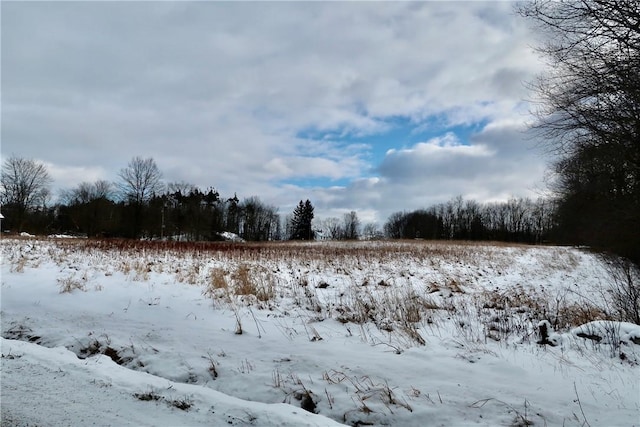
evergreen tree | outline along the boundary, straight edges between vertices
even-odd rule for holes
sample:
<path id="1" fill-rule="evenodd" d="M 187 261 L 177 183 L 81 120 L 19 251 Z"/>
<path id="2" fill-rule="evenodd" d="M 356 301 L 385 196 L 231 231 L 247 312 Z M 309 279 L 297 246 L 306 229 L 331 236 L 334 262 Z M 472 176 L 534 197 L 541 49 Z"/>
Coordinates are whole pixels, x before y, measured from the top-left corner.
<path id="1" fill-rule="evenodd" d="M 308 198 L 304 203 L 301 199 L 298 205 L 294 210 L 291 220 L 290 233 L 290 240 L 311 240 L 315 238 L 312 226 L 312 221 L 314 217 L 314 208 Z"/>
<path id="2" fill-rule="evenodd" d="M 233 197 L 228 199 L 227 204 L 226 231 L 234 233 L 239 235 L 239 221 L 240 217 L 239 206 L 239 200 L 235 192 Z"/>

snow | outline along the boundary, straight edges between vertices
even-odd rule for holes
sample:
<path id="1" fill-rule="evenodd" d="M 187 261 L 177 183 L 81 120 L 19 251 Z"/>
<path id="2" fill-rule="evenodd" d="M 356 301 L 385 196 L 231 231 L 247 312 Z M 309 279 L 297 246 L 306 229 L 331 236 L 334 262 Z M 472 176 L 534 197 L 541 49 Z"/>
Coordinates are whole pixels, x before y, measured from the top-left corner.
<path id="1" fill-rule="evenodd" d="M 640 326 L 632 323 L 626 322 L 598 321 L 592 321 L 570 330 L 572 334 L 578 336 L 583 335 L 593 337 L 592 339 L 606 343 L 615 345 L 620 342 L 628 344 L 632 341 L 640 345 Z"/>
<path id="2" fill-rule="evenodd" d="M 572 248 L 458 244 L 359 242 L 350 244 L 322 243 L 256 245 L 242 244 L 237 251 L 190 251 L 95 247 L 85 240 L 2 239 L 2 342 L 2 425 L 251 425 L 260 426 L 401 425 L 406 426 L 587 425 L 627 426 L 640 424 L 639 327 L 631 323 L 598 321 L 571 326 L 553 307 L 585 304 L 585 299 L 604 304 L 607 269 L 592 255 Z M 229 289 L 240 284 L 247 273 L 258 288 L 254 295 L 231 295 Z M 556 346 L 536 345 L 537 327 L 546 320 Z M 412 326 L 402 323 L 416 308 L 410 301 L 418 301 L 427 313 Z M 523 305 L 537 306 L 548 300 L 550 305 L 528 312 Z"/>
<path id="3" fill-rule="evenodd" d="M 230 232 L 228 232 L 224 231 L 226 232 L 221 232 L 219 233 L 220 237 L 224 239 L 225 240 L 235 242 L 242 242 L 245 240 L 237 234 Z"/>
<path id="4" fill-rule="evenodd" d="M 325 418 L 287 404 L 268 404 L 244 401 L 202 386 L 178 383 L 145 373 L 131 370 L 118 365 L 106 356 L 96 356 L 81 361 L 75 354 L 62 347 L 48 348 L 26 342 L 2 339 L 3 363 L 3 373 L 2 396 L 3 423 L 12 422 L 16 425 L 86 425 L 90 424 L 109 425 L 184 425 L 186 418 L 188 425 L 235 424 L 321 426 L 340 425 Z M 181 404 L 191 406 L 187 409 L 175 408 Z M 146 394 L 150 400 L 142 399 Z M 43 403 L 48 410 L 43 411 Z"/>

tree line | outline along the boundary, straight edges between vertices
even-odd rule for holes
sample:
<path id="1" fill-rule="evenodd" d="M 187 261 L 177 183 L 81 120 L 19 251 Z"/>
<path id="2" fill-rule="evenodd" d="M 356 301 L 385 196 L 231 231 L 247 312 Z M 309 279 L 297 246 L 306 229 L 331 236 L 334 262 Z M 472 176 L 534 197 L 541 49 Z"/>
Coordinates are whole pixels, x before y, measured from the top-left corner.
<path id="1" fill-rule="evenodd" d="M 457 197 L 447 202 L 414 211 L 400 211 L 391 215 L 381 229 L 374 223 L 362 224 L 356 211 L 345 213 L 342 218 L 332 217 L 316 220 L 311 200 L 300 201 L 291 214 L 281 217 L 277 207 L 265 203 L 255 196 L 240 200 L 237 196 L 223 197 L 212 187 L 203 190 L 185 182 L 162 183 L 162 174 L 152 158 L 135 157 L 118 174 L 119 180 L 115 182 L 100 180 L 92 183 L 84 182 L 71 189 L 63 191 L 57 203 L 48 206 L 51 179 L 44 165 L 29 159 L 11 157 L 3 163 L 0 198 L 5 218 L 2 223 L 2 230 L 25 231 L 37 234 L 75 234 L 90 237 L 154 238 L 190 241 L 215 241 L 238 237 L 250 241 L 297 240 L 347 240 L 387 238 L 396 239 L 490 240 L 528 243 L 557 242 L 565 233 L 558 225 L 558 203 L 551 199 L 512 198 L 505 202 L 482 203 Z"/>
<path id="2" fill-rule="evenodd" d="M 507 201 L 482 204 L 472 200 L 465 200 L 459 196 L 448 202 L 439 204 L 429 208 L 408 212 L 397 212 L 392 214 L 384 226 L 384 232 L 387 237 L 401 239 L 413 238 L 459 240 L 488 240 L 529 243 L 536 244 L 553 240 L 556 232 L 555 204 L 552 200 L 541 198 L 535 201 L 527 198 L 512 198 Z"/>
<path id="3" fill-rule="evenodd" d="M 152 158 L 135 157 L 118 174 L 119 180 L 112 182 L 101 180 L 81 183 L 74 188 L 63 191 L 57 203 L 48 207 L 51 179 L 45 166 L 33 160 L 13 156 L 3 163 L 0 198 L 5 218 L 2 223 L 3 230 L 24 231 L 39 234 L 68 233 L 95 237 L 154 238 L 192 241 L 221 240 L 236 236 L 248 241 L 297 240 L 312 240 L 316 239 L 347 240 L 382 238 L 407 239 L 440 239 L 499 240 L 538 243 L 549 238 L 553 229 L 554 205 L 547 200 L 512 199 L 505 203 L 482 204 L 460 197 L 428 209 L 392 214 L 381 231 L 375 223 L 362 225 L 355 210 L 345 213 L 342 218 L 332 217 L 316 220 L 311 200 L 300 201 L 291 214 L 282 218 L 276 207 L 265 203 L 255 196 L 240 200 L 237 196 L 223 197 L 213 187 L 203 190 L 184 182 L 162 183 L 162 174 Z"/>
<path id="4" fill-rule="evenodd" d="M 91 237 L 166 238 L 194 241 L 225 239 L 224 232 L 252 241 L 275 240 L 289 237 L 283 235 L 280 218 L 277 208 L 263 202 L 257 197 L 249 197 L 241 201 L 235 194 L 225 199 L 213 188 L 202 190 L 188 183 L 175 183 L 163 184 L 160 169 L 152 158 L 135 157 L 118 174 L 119 180 L 115 182 L 102 180 L 81 183 L 74 188 L 63 191 L 58 202 L 49 207 L 51 177 L 45 167 L 34 160 L 12 156 L 3 163 L 0 191 L 3 216 L 2 230 L 25 231 L 38 234 L 69 233 Z"/>
<path id="5" fill-rule="evenodd" d="M 552 168 L 552 199 L 512 199 L 504 203 L 482 204 L 460 198 L 427 209 L 393 214 L 384 226 L 384 235 L 395 238 L 488 239 L 536 243 L 543 241 L 584 245 L 625 257 L 640 266 L 640 9 L 635 0 L 531 0 L 514 5 L 519 14 L 530 21 L 542 39 L 538 51 L 551 67 L 528 86 L 536 96 L 534 129 L 555 158 Z M 302 202 L 281 222 L 277 210 L 254 197 L 240 201 L 237 197 L 223 198 L 213 188 L 202 191 L 190 185 L 175 184 L 162 188 L 160 180 L 161 175 L 152 159 L 135 158 L 119 175 L 116 185 L 103 181 L 84 183 L 69 191 L 64 202 L 47 208 L 49 176 L 44 166 L 31 160 L 12 157 L 3 164 L 0 200 L 5 217 L 2 229 L 29 230 L 33 232 L 76 231 L 92 236 L 103 235 L 130 237 L 185 236 L 190 239 L 216 239 L 223 232 L 232 232 L 250 240 L 266 240 L 282 238 L 313 239 L 319 233 L 322 237 L 347 239 L 381 235 L 371 223 L 361 227 L 355 212 L 324 220 L 314 227 L 312 203 Z"/>

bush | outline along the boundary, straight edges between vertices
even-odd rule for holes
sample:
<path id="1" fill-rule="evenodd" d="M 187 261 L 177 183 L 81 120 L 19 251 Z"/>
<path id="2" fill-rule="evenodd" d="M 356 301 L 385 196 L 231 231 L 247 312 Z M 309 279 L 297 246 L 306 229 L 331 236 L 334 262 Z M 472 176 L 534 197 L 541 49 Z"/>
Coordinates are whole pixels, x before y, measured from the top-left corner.
<path id="1" fill-rule="evenodd" d="M 614 256 L 605 255 L 604 260 L 609 274 L 611 278 L 611 282 L 606 290 L 605 297 L 609 306 L 617 320 L 640 324 L 640 267 L 636 264 L 627 259 Z"/>

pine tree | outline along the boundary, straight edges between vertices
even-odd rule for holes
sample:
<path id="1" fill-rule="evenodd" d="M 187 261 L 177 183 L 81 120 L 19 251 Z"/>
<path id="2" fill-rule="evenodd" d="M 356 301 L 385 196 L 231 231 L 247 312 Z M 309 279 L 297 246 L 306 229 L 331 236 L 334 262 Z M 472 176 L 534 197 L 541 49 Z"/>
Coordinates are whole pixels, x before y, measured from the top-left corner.
<path id="1" fill-rule="evenodd" d="M 294 209 L 290 227 L 291 231 L 290 238 L 292 240 L 312 240 L 314 237 L 314 233 L 312 229 L 312 221 L 314 217 L 314 208 L 308 199 L 304 202 L 301 200 L 295 209 Z"/>

